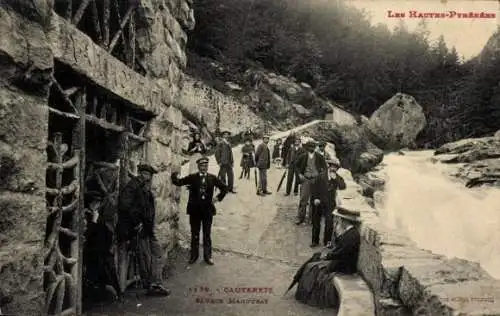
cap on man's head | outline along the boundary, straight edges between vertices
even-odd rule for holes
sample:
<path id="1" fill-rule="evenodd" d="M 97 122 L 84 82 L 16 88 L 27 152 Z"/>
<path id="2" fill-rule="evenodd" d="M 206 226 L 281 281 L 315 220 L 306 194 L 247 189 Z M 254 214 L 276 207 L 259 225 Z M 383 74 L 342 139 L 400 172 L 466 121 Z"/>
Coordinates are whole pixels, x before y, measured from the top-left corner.
<path id="1" fill-rule="evenodd" d="M 265 134 L 265 136 L 264 134 L 262 138 L 265 139 L 270 139 L 270 135 L 269 134 Z"/>
<path id="2" fill-rule="evenodd" d="M 156 169 L 151 166 L 147 164 L 139 164 L 137 167 L 138 172 L 148 172 L 152 174 L 156 174 L 159 172 Z"/>
<path id="3" fill-rule="evenodd" d="M 222 136 L 229 136 L 232 134 L 228 131 L 223 131 L 222 134 Z"/>
<path id="4" fill-rule="evenodd" d="M 200 158 L 196 161 L 198 165 L 202 165 L 207 164 L 209 163 L 209 159 L 206 157 L 202 157 Z"/>

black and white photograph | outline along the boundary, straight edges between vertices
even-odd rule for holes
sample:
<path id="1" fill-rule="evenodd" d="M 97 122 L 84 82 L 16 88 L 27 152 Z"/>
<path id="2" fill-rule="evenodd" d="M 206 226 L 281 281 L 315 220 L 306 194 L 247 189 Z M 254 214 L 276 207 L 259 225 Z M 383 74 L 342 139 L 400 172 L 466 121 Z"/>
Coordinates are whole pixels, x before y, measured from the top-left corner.
<path id="1" fill-rule="evenodd" d="M 500 314 L 500 0 L 0 0 L 0 316 L 489 316 Z"/>

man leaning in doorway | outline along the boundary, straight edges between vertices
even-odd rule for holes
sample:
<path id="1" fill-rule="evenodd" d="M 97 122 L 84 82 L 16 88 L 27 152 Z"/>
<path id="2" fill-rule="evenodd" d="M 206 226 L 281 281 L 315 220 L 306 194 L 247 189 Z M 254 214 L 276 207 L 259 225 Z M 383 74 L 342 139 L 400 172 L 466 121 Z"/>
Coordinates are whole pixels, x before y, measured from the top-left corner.
<path id="1" fill-rule="evenodd" d="M 316 143 L 313 141 L 309 141 L 304 146 L 307 152 L 298 157 L 296 164 L 297 172 L 299 176 L 301 188 L 299 205 L 296 222 L 296 225 L 300 225 L 305 221 L 306 215 L 306 209 L 311 196 L 311 191 L 317 178 L 322 174 L 326 174 L 327 168 L 326 162 L 324 157 L 315 151 L 316 147 Z"/>
<path id="2" fill-rule="evenodd" d="M 138 167 L 138 176 L 133 178 L 128 182 L 120 193 L 118 209 L 118 241 L 122 243 L 130 240 L 137 253 L 139 264 L 139 272 L 145 288 L 147 289 L 147 295 L 157 295 L 166 296 L 170 294 L 170 290 L 164 288 L 161 284 L 161 248 L 155 234 L 155 203 L 153 194 L 151 190 L 152 178 L 157 172 L 152 166 L 145 164 L 140 164 Z"/>
<path id="3" fill-rule="evenodd" d="M 232 193 L 237 193 L 234 189 L 234 172 L 233 168 L 234 164 L 234 161 L 231 144 L 230 145 L 229 138 L 230 134 L 227 130 L 222 133 L 222 140 L 217 145 L 215 152 L 215 157 L 216 161 L 219 166 L 219 171 L 218 175 L 219 179 L 225 183 L 228 187 L 228 191 Z"/>

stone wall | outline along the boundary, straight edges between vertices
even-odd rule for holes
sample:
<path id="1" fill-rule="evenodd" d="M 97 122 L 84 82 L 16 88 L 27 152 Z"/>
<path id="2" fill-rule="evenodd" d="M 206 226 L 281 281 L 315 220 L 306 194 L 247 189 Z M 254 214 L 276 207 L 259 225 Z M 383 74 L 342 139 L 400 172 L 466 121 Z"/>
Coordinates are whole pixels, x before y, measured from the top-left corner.
<path id="1" fill-rule="evenodd" d="M 372 213 L 363 213 L 362 236 L 358 268 L 374 292 L 378 315 L 500 315 L 500 281 L 493 278 L 489 275 L 476 263 L 454 258 L 450 259 L 418 248 L 415 243 L 397 231 L 388 228 L 381 224 L 378 217 Z"/>
<path id="2" fill-rule="evenodd" d="M 110 55 L 87 36 L 52 11 L 52 1 L 7 0 L 0 4 L 0 154 L 0 281 L 0 298 L 9 297 L 13 300 L 2 308 L 2 312 L 23 315 L 41 315 L 44 297 L 42 285 L 43 264 L 42 251 L 46 217 L 45 196 L 46 148 L 48 133 L 48 93 L 55 60 L 69 66 L 76 72 L 120 98 L 130 106 L 150 111 L 156 115 L 147 136 L 151 138 L 146 149 L 146 160 L 161 171 L 154 180 L 153 189 L 156 197 L 158 237 L 166 254 L 177 244 L 178 203 L 181 190 L 171 187 L 169 174 L 181 167 L 182 125 L 183 117 L 177 101 L 178 97 L 180 74 L 186 63 L 184 51 L 186 39 L 186 30 L 193 27 L 194 21 L 190 1 L 165 1 L 141 0 L 138 14 L 144 23 L 138 23 L 138 52 L 146 69 L 146 76 L 141 76 Z"/>
<path id="3" fill-rule="evenodd" d="M 45 180 L 48 109 L 48 94 L 49 82 L 48 77 L 53 67 L 53 57 L 42 25 L 34 20 L 25 19 L 20 13 L 7 6 L 0 5 L 0 177 L 0 297 L 12 302 L 1 310 L 5 313 L 15 313 L 21 315 L 38 315 L 44 298 L 42 290 L 43 262 L 42 249 L 45 230 L 46 213 L 45 204 Z"/>

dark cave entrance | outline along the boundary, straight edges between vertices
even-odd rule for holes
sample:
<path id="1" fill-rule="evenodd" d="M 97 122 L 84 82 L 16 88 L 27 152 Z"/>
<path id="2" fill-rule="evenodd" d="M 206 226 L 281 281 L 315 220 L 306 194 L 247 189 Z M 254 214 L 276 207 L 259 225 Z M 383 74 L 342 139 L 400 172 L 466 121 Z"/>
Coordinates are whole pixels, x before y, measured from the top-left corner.
<path id="1" fill-rule="evenodd" d="M 84 258 L 86 244 L 85 231 L 90 218 L 88 210 L 93 198 L 85 194 L 92 191 L 101 193 L 109 211 L 116 215 L 119 190 L 135 172 L 137 163 L 145 159 L 147 138 L 147 133 L 153 114 L 140 110 L 109 92 L 92 84 L 63 64 L 56 62 L 49 99 L 49 129 L 47 153 L 48 161 L 46 176 L 47 193 L 46 197 L 48 213 L 44 246 L 44 289 L 46 293 L 46 315 L 81 315 L 82 305 L 88 301 L 83 296 L 83 289 L 87 279 L 88 271 Z M 137 279 L 133 270 L 129 269 L 128 252 L 121 256 L 113 240 L 113 264 L 120 277 L 119 287 L 123 289 Z M 102 219 L 103 211 L 102 206 L 98 211 Z"/>

